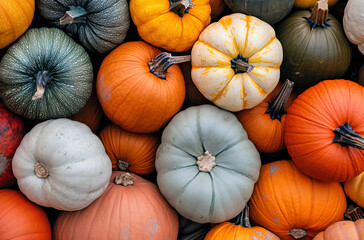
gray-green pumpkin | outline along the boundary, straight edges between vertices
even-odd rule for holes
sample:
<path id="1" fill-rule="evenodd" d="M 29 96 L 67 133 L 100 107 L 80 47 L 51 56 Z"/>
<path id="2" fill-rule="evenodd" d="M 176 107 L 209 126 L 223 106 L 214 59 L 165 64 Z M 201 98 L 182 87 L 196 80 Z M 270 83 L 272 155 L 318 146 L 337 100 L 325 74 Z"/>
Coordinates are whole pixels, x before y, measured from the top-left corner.
<path id="1" fill-rule="evenodd" d="M 30 119 L 44 120 L 54 118 L 68 117 L 78 112 L 83 107 L 90 96 L 92 88 L 93 76 L 93 68 L 89 56 L 82 46 L 78 44 L 70 37 L 58 28 L 35 28 L 29 30 L 14 44 L 9 48 L 0 63 L 0 97 L 11 111 Z"/>
<path id="2" fill-rule="evenodd" d="M 239 214 L 244 208 L 252 193 L 254 185 L 258 178 L 261 164 L 259 154 L 252 142 L 248 139 L 247 134 L 234 114 L 211 105 L 202 105 L 189 108 L 176 114 L 163 131 L 161 144 L 157 150 L 156 159 L 157 181 L 160 191 L 171 205 L 184 217 L 198 223 L 212 222 L 217 223 L 231 219 Z"/>
<path id="3" fill-rule="evenodd" d="M 264 21 L 270 24 L 276 23 L 289 14 L 294 4 L 295 0 L 224 0 L 227 6 L 234 12 L 238 12 L 255 16 Z"/>
<path id="4" fill-rule="evenodd" d="M 130 18 L 128 4 L 127 0 L 37 0 L 36 2 L 42 17 L 49 21 L 52 26 L 58 27 L 63 29 L 74 37 L 78 37 L 83 46 L 85 46 L 88 50 L 103 53 L 110 51 L 124 41 L 130 25 Z"/>

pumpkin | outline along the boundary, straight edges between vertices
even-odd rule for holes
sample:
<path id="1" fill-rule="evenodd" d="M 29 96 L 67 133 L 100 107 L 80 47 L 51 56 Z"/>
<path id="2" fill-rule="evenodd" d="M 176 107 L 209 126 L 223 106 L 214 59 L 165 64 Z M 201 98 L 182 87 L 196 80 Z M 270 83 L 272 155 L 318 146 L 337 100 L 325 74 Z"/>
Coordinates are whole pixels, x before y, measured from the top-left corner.
<path id="1" fill-rule="evenodd" d="M 189 50 L 197 39 L 202 30 L 210 23 L 210 16 L 211 8 L 208 0 L 155 0 L 151 1 L 147 0 L 130 0 L 130 13 L 133 21 L 137 28 L 139 34 L 142 39 L 156 47 L 160 47 L 168 51 L 179 52 L 183 52 Z"/>
<path id="2" fill-rule="evenodd" d="M 202 32 L 198 40 L 194 45 L 191 52 L 192 68 L 191 76 L 194 83 L 202 94 L 209 100 L 221 108 L 231 111 L 238 111 L 251 108 L 259 104 L 275 87 L 278 84 L 283 54 L 280 42 L 276 39 L 274 30 L 271 26 L 255 17 L 246 15 L 240 13 L 236 13 L 223 17 L 217 22 L 211 24 Z"/>
<path id="3" fill-rule="evenodd" d="M 40 240 L 52 240 L 51 227 L 46 214 L 42 208 L 31 202 L 17 190 L 3 189 L 0 192 L 0 221 L 1 225 L 0 232 L 0 238 L 5 239 Z"/>
<path id="4" fill-rule="evenodd" d="M 211 12 L 211 19 L 214 20 L 220 17 L 223 13 L 226 7 L 224 0 L 210 0 Z"/>
<path id="5" fill-rule="evenodd" d="M 352 56 L 351 47 L 345 35 L 340 22 L 332 15 L 328 13 L 328 9 L 327 0 L 319 0 L 311 12 L 307 10 L 296 11 L 278 25 L 276 29 L 277 33 L 277 38 L 281 41 L 284 51 L 281 76 L 282 79 L 289 79 L 295 83 L 295 88 L 299 93 L 323 80 L 338 78 L 342 78 L 348 70 Z"/>
<path id="6" fill-rule="evenodd" d="M 344 188 L 345 192 L 347 196 L 361 207 L 364 207 L 364 171 L 359 175 L 357 176 L 346 182 L 345 181 Z"/>
<path id="7" fill-rule="evenodd" d="M 349 240 L 347 239 L 354 240 L 362 240 L 364 235 L 364 219 L 360 219 L 354 222 L 352 221 L 340 221 L 333 224 L 329 226 L 326 230 L 319 233 L 313 240 Z"/>
<path id="8" fill-rule="evenodd" d="M 17 39 L 27 30 L 31 23 L 33 19 L 35 8 L 35 0 L 27 0 L 14 2 L 13 0 L 2 0 L 0 3 L 0 49 L 4 48 L 12 43 Z"/>
<path id="9" fill-rule="evenodd" d="M 176 213 L 168 204 L 160 193 L 156 185 L 136 175 L 117 171 L 113 171 L 109 185 L 104 194 L 85 209 L 72 212 L 62 212 L 57 219 L 54 226 L 54 240 L 75 239 L 91 239 L 105 240 L 128 239 L 177 239 L 178 229 L 178 218 Z"/>
<path id="10" fill-rule="evenodd" d="M 154 172 L 155 168 L 154 164 L 157 148 L 159 146 L 160 140 L 156 134 L 132 133 L 124 130 L 114 124 L 109 124 L 100 132 L 99 137 L 105 148 L 105 150 L 111 161 L 113 170 L 129 171 L 139 175 L 145 175 Z"/>
<path id="11" fill-rule="evenodd" d="M 16 151 L 13 160 L 13 171 L 18 183 L 20 190 L 32 201 L 42 206 L 55 208 L 59 210 L 72 211 L 84 208 L 101 195 L 107 187 L 111 173 L 111 163 L 100 140 L 85 124 L 67 119 L 58 119 L 45 121 L 38 124 L 29 132 L 24 137 Z"/>
<path id="12" fill-rule="evenodd" d="M 359 50 L 364 56 L 364 14 L 363 16 L 364 2 L 361 0 L 349 0 L 346 6 L 344 11 L 343 24 L 345 33 L 349 40 L 353 43 L 357 45 L 358 45 Z"/>
<path id="13" fill-rule="evenodd" d="M 234 12 L 240 12 L 246 14 L 252 15 L 270 24 L 274 24 L 278 22 L 287 15 L 289 14 L 293 6 L 295 0 L 258 0 L 260 1 L 252 0 L 224 0 L 227 6 Z"/>
<path id="14" fill-rule="evenodd" d="M 348 80 L 339 80 L 326 80 L 310 88 L 296 98 L 292 105 L 288 108 L 286 118 L 284 139 L 289 153 L 299 170 L 312 177 L 324 181 L 331 181 L 342 182 L 347 181 L 358 175 L 364 171 L 364 163 L 363 159 L 364 155 L 364 122 L 361 120 L 364 113 L 361 102 L 364 102 L 364 88 L 356 83 Z"/>
<path id="15" fill-rule="evenodd" d="M 279 84 L 272 93 L 267 96 L 260 104 L 253 108 L 244 110 L 237 113 L 237 117 L 243 126 L 247 133 L 249 138 L 260 152 L 276 152 L 285 149 L 284 138 L 284 129 L 286 113 L 286 109 L 291 105 L 295 97 L 291 92 L 293 88 L 293 82 L 287 80 L 284 84 Z"/>
<path id="16" fill-rule="evenodd" d="M 183 76 L 179 67 L 173 64 L 179 63 L 180 60 L 189 61 L 190 57 L 174 57 L 167 53 L 163 53 L 158 49 L 146 43 L 139 41 L 125 43 L 119 46 L 106 56 L 101 65 L 98 73 L 96 86 L 98 98 L 105 114 L 112 122 L 118 125 L 125 130 L 138 133 L 149 133 L 157 131 L 166 124 L 169 119 L 181 109 L 185 96 L 185 86 Z"/>
<path id="17" fill-rule="evenodd" d="M 2 102 L 0 102 L 0 188 L 5 188 L 10 187 L 16 184 L 16 180 L 13 174 L 12 169 L 12 158 L 24 135 L 25 134 L 23 121 L 19 117 L 8 110 Z"/>
<path id="18" fill-rule="evenodd" d="M 29 30 L 14 44 L 10 47 L 3 58 L 0 63 L 0 97 L 11 111 L 30 119 L 43 120 L 54 118 L 68 117 L 80 111 L 90 96 L 92 88 L 93 71 L 90 59 L 86 51 L 61 30 L 54 28 L 35 28 Z"/>
<path id="19" fill-rule="evenodd" d="M 343 190 L 340 184 L 335 182 L 329 183 L 319 181 L 309 177 L 300 172 L 295 166 L 292 161 L 282 160 L 262 165 L 259 179 L 254 188 L 253 194 L 249 203 L 251 220 L 258 225 L 267 229 L 277 235 L 280 239 L 285 240 L 301 239 L 304 240 L 312 239 L 317 233 L 327 228 L 330 224 L 344 219 L 344 213 L 346 209 L 346 198 Z"/>
<path id="20" fill-rule="evenodd" d="M 160 191 L 170 204 L 184 217 L 198 223 L 203 223 L 207 222 L 218 223 L 228 220 L 238 215 L 244 208 L 251 195 L 253 187 L 259 176 L 260 162 L 259 154 L 234 114 L 211 105 L 199 105 L 201 106 L 190 107 L 176 114 L 163 131 L 161 143 L 157 150 L 156 159 L 157 181 Z"/>
<path id="21" fill-rule="evenodd" d="M 40 15 L 47 20 L 50 24 L 52 26 L 61 28 L 74 37 L 78 37 L 83 46 L 85 46 L 88 50 L 103 53 L 110 51 L 124 41 L 130 25 L 130 19 L 128 6 L 128 2 L 125 0 L 111 0 L 107 1 L 93 0 L 75 0 L 71 1 L 67 0 L 38 0 L 37 3 Z"/>
<path id="22" fill-rule="evenodd" d="M 294 7 L 304 9 L 309 8 L 314 6 L 317 1 L 318 0 L 295 0 L 294 3 Z M 328 0 L 328 6 L 330 7 L 337 3 L 340 0 Z"/>

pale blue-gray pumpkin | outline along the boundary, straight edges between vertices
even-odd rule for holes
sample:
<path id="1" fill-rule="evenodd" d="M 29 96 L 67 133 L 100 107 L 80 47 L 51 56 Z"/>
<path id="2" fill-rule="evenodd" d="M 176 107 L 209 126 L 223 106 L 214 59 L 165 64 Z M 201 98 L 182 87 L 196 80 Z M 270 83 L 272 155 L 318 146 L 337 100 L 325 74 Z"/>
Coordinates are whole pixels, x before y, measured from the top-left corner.
<path id="1" fill-rule="evenodd" d="M 224 0 L 227 6 L 234 12 L 238 12 L 246 14 L 252 15 L 270 24 L 273 24 L 278 22 L 287 15 L 289 14 L 294 4 L 295 0 Z"/>
<path id="2" fill-rule="evenodd" d="M 68 117 L 78 112 L 85 104 L 91 95 L 93 76 L 93 68 L 89 56 L 82 46 L 78 44 L 64 32 L 56 28 L 35 28 L 29 30 L 14 44 L 9 48 L 0 63 L 0 97 L 11 111 L 30 119 L 44 120 L 54 118 Z"/>
<path id="3" fill-rule="evenodd" d="M 228 220 L 238 215 L 244 208 L 252 193 L 254 185 L 258 178 L 261 164 L 259 154 L 252 142 L 248 138 L 246 132 L 234 114 L 211 105 L 202 105 L 188 108 L 176 114 L 163 131 L 161 144 L 157 150 L 156 159 L 157 181 L 160 191 L 171 205 L 184 217 L 198 223 L 212 222 L 217 223 Z"/>
<path id="4" fill-rule="evenodd" d="M 37 0 L 37 5 L 41 16 L 47 20 L 53 26 L 61 28 L 74 37 L 78 37 L 83 46 L 85 46 L 88 50 L 101 53 L 108 52 L 123 42 L 125 38 L 130 25 L 130 19 L 128 3 L 126 0 Z"/>

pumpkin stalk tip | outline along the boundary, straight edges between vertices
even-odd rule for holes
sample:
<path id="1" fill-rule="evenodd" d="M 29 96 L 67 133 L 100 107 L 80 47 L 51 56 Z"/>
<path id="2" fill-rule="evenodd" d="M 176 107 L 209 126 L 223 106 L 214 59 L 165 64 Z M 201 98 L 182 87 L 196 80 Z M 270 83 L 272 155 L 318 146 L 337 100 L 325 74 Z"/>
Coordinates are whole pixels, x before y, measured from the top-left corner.
<path id="1" fill-rule="evenodd" d="M 189 11 L 189 9 L 193 8 L 193 4 L 191 0 L 169 0 L 170 4 L 169 11 L 176 13 L 178 16 L 183 17 L 185 13 L 188 13 Z"/>
<path id="2" fill-rule="evenodd" d="M 59 20 L 60 25 L 63 25 L 76 23 L 80 23 L 85 21 L 85 16 L 87 13 L 87 11 L 83 8 L 79 6 L 69 6 L 70 10 L 66 11 L 65 15 L 61 18 Z"/>
<path id="3" fill-rule="evenodd" d="M 197 162 L 196 163 L 198 167 L 199 171 L 204 172 L 211 172 L 212 168 L 216 166 L 216 164 L 215 157 L 211 155 L 207 150 L 205 153 L 197 158 Z"/>
<path id="4" fill-rule="evenodd" d="M 247 73 L 251 72 L 254 68 L 254 66 L 253 65 L 248 63 L 248 59 L 245 58 L 244 59 L 240 53 L 237 57 L 231 60 L 231 66 L 235 73 L 236 74 L 240 73 L 244 73 L 247 72 Z"/>
<path id="5" fill-rule="evenodd" d="M 293 238 L 298 239 L 305 238 L 303 237 L 307 236 L 307 231 L 303 229 L 296 229 L 294 228 L 289 231 L 289 236 L 290 234 Z"/>
<path id="6" fill-rule="evenodd" d="M 45 92 L 45 86 L 52 80 L 52 76 L 51 75 L 48 71 L 44 70 L 38 72 L 35 78 L 37 79 L 35 80 L 36 86 L 36 91 L 32 98 L 32 100 L 37 100 L 42 98 Z"/>
<path id="7" fill-rule="evenodd" d="M 273 100 L 269 102 L 268 103 L 267 111 L 265 113 L 270 115 L 271 119 L 274 120 L 276 119 L 280 121 L 282 116 L 282 115 L 286 114 L 285 107 L 289 97 L 293 89 L 294 83 L 295 82 L 288 80 L 290 79 L 286 79 L 286 80 Z"/>
<path id="8" fill-rule="evenodd" d="M 152 73 L 159 78 L 163 79 L 167 79 L 166 78 L 165 74 L 169 68 L 173 65 L 185 62 L 191 61 L 191 57 L 190 55 L 180 56 L 171 56 L 173 55 L 167 52 L 162 52 L 152 59 L 148 64 L 151 73 Z"/>
<path id="9" fill-rule="evenodd" d="M 306 18 L 307 17 L 304 17 L 311 25 L 312 30 L 318 26 L 325 28 L 328 26 L 330 26 L 331 25 L 327 23 L 328 19 L 328 14 L 329 10 L 328 5 L 328 0 L 320 0 L 316 2 L 312 10 L 310 17 Z"/>
<path id="10" fill-rule="evenodd" d="M 345 210 L 344 216 L 348 219 L 355 222 L 356 221 L 360 219 L 364 219 L 364 214 L 362 210 L 359 206 L 355 206 L 351 204 L 346 211 Z"/>
<path id="11" fill-rule="evenodd" d="M 115 178 L 113 182 L 117 185 L 121 185 L 125 187 L 130 185 L 134 185 L 134 177 L 129 173 L 125 173 L 123 174 L 118 174 Z"/>
<path id="12" fill-rule="evenodd" d="M 340 125 L 340 127 L 335 129 L 334 131 L 335 135 L 334 139 L 331 141 L 334 143 L 338 143 L 342 145 L 343 146 L 349 146 L 357 148 L 361 150 L 364 150 L 364 138 L 352 129 L 352 128 L 348 122 L 344 124 Z"/>
<path id="13" fill-rule="evenodd" d="M 40 162 L 39 161 L 36 165 L 35 163 L 34 171 L 36 175 L 38 178 L 42 178 L 44 179 L 48 177 L 49 176 L 49 172 L 45 164 L 44 164 Z"/>

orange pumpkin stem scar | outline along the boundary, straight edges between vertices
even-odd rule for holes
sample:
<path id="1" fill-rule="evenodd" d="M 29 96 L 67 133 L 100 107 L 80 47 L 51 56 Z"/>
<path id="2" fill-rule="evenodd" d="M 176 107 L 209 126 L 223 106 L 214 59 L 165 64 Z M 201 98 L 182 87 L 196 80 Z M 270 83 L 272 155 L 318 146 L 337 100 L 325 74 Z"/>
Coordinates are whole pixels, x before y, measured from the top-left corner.
<path id="1" fill-rule="evenodd" d="M 205 153 L 197 158 L 197 162 L 196 163 L 198 167 L 199 171 L 206 172 L 210 172 L 215 165 L 216 167 L 216 164 L 215 157 L 211 155 L 207 150 Z"/>
<path id="2" fill-rule="evenodd" d="M 162 52 L 152 59 L 148 64 L 151 73 L 152 73 L 156 76 L 162 79 L 166 79 L 166 77 L 164 73 L 167 72 L 168 68 L 175 64 L 191 61 L 191 57 L 190 55 L 180 56 L 172 56 L 170 53 L 166 52 Z"/>

